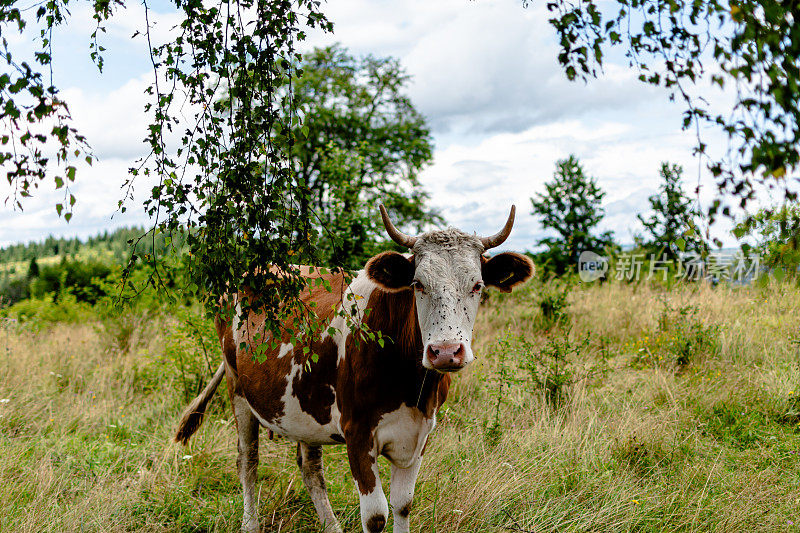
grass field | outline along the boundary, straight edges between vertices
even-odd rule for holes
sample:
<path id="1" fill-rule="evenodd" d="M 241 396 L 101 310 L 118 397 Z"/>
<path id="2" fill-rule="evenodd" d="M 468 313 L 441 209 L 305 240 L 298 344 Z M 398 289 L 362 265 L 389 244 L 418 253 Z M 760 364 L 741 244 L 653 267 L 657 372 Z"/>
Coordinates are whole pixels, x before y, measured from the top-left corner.
<path id="1" fill-rule="evenodd" d="M 412 530 L 425 532 L 578 531 L 795 531 L 800 523 L 800 292 L 790 285 L 737 289 L 682 286 L 666 292 L 654 287 L 611 284 L 575 288 L 566 294 L 556 285 L 533 282 L 511 295 L 492 294 L 479 313 L 474 344 L 478 360 L 457 377 L 426 453 L 412 512 Z M 187 449 L 169 442 L 182 409 L 220 357 L 208 325 L 187 313 L 176 315 L 140 314 L 70 323 L 4 321 L 0 341 L 0 531 L 236 531 L 243 509 L 235 465 L 235 435 L 225 390 L 218 392 L 206 421 Z M 316 516 L 295 464 L 293 444 L 282 440 L 269 441 L 262 436 L 258 492 L 265 531 L 317 531 Z M 334 510 L 347 531 L 359 531 L 358 500 L 342 445 L 325 450 L 328 486 Z M 388 466 L 383 464 L 384 486 L 388 479 Z"/>

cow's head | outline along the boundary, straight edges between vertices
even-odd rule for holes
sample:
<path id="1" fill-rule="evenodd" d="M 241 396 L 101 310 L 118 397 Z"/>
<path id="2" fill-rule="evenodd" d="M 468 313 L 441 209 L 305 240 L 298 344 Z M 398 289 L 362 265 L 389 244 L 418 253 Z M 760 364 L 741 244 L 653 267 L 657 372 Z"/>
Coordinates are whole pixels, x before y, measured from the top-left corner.
<path id="1" fill-rule="evenodd" d="M 366 266 L 366 275 L 383 290 L 392 292 L 414 290 L 417 317 L 424 345 L 422 363 L 424 367 L 441 371 L 458 371 L 474 359 L 471 344 L 473 327 L 482 291 L 487 286 L 493 286 L 504 292 L 510 292 L 514 286 L 529 279 L 535 270 L 529 257 L 514 253 L 502 253 L 489 258 L 483 255 L 485 251 L 504 242 L 512 229 L 515 213 L 514 205 L 503 229 L 492 237 L 482 237 L 467 234 L 455 228 L 430 232 L 414 237 L 401 233 L 391 222 L 385 209 L 381 204 L 380 209 L 387 232 L 393 240 L 413 251 L 410 258 L 396 252 L 384 252 L 370 259 Z"/>

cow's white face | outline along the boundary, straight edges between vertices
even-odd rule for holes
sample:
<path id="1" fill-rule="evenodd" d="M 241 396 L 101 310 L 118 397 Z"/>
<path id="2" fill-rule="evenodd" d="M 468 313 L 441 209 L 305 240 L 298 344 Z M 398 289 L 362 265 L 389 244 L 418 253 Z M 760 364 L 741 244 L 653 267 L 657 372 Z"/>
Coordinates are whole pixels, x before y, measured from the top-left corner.
<path id="1" fill-rule="evenodd" d="M 451 230 L 429 234 L 418 240 L 414 248 L 415 271 L 412 286 L 415 292 L 416 311 L 424 346 L 421 363 L 427 368 L 448 371 L 458 370 L 474 360 L 471 344 L 473 328 L 484 283 L 481 267 L 481 257 L 482 247 L 478 238 Z"/>
<path id="2" fill-rule="evenodd" d="M 533 274 L 533 265 L 527 257 L 511 253 L 503 253 L 489 259 L 482 257 L 483 247 L 478 237 L 466 234 L 455 228 L 423 234 L 418 237 L 409 258 L 395 252 L 385 252 L 372 258 L 366 268 L 367 275 L 384 290 L 395 292 L 402 290 L 414 290 L 417 317 L 424 346 L 421 361 L 425 368 L 448 372 L 460 370 L 474 360 L 471 344 L 473 328 L 482 292 L 485 286 L 495 286 L 506 293 L 515 285 L 528 279 Z"/>

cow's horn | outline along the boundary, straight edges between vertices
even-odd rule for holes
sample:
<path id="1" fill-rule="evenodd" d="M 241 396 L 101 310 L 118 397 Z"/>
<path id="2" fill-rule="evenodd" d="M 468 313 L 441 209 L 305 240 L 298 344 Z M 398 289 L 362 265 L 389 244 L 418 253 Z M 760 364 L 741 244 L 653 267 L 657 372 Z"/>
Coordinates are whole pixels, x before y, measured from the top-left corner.
<path id="1" fill-rule="evenodd" d="M 515 205 L 512 205 L 508 219 L 503 228 L 497 234 L 487 237 L 480 237 L 485 250 L 498 246 L 504 242 L 509 236 L 513 226 L 515 218 Z"/>
<path id="2" fill-rule="evenodd" d="M 414 246 L 417 240 L 417 237 L 412 237 L 401 232 L 395 227 L 389 217 L 386 209 L 383 204 L 379 206 L 383 222 L 389 236 L 397 243 L 410 249 Z"/>

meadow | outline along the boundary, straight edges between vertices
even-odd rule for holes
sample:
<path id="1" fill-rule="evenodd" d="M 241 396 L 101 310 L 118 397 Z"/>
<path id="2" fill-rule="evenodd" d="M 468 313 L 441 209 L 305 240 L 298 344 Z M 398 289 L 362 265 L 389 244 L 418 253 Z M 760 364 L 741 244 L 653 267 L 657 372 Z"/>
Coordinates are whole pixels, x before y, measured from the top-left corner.
<path id="1" fill-rule="evenodd" d="M 476 361 L 457 376 L 427 448 L 411 515 L 413 532 L 650 531 L 800 531 L 800 289 L 789 283 L 737 288 L 691 284 L 664 288 L 657 285 L 608 283 L 572 286 L 534 280 L 512 294 L 492 293 L 482 305 L 475 328 Z M 66 299 L 62 303 L 28 302 L 26 312 L 6 311 L 0 336 L 0 531 L 237 531 L 243 505 L 235 465 L 235 432 L 224 383 L 213 401 L 206 421 L 186 449 L 170 441 L 182 410 L 221 359 L 213 328 L 196 307 L 108 314 Z M 263 529 L 278 532 L 317 531 L 316 515 L 296 468 L 294 444 L 278 438 L 270 442 L 262 431 L 258 491 Z M 343 446 L 325 447 L 326 475 L 332 504 L 346 531 L 359 531 L 358 502 Z M 388 491 L 389 466 L 382 461 L 383 484 Z"/>

